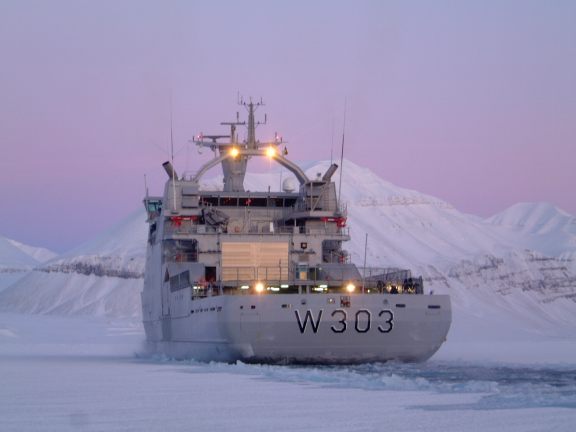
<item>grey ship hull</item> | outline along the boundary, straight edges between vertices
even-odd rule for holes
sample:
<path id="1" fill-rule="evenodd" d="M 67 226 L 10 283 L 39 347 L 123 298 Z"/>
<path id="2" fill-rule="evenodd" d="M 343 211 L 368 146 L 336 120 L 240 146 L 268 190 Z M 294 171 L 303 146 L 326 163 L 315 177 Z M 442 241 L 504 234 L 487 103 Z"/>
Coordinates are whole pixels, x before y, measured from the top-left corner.
<path id="1" fill-rule="evenodd" d="M 279 295 L 263 295 L 216 296 L 193 301 L 189 313 L 181 316 L 167 316 L 158 320 L 144 321 L 147 337 L 147 347 L 152 352 L 161 353 L 173 358 L 192 358 L 203 361 L 209 360 L 224 361 L 343 364 L 391 360 L 408 361 L 424 361 L 433 355 L 445 340 L 451 321 L 450 297 L 440 295 L 426 296 L 379 294 L 360 294 L 349 296 L 349 304 L 341 302 L 341 296 L 311 294 L 305 295 Z"/>

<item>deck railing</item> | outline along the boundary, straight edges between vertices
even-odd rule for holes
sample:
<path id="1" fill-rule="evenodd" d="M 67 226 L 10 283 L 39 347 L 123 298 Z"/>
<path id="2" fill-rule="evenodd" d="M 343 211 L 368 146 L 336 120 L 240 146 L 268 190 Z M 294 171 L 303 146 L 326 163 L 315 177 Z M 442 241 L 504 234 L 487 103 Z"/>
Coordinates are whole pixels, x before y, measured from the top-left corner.
<path id="1" fill-rule="evenodd" d="M 193 295 L 198 296 L 225 294 L 233 295 L 252 294 L 256 293 L 263 294 L 271 293 L 288 294 L 298 293 L 337 294 L 348 295 L 352 293 L 374 294 L 378 293 L 407 294 L 423 294 L 422 278 L 412 278 L 409 271 L 396 269 L 386 269 L 368 268 L 360 270 L 371 276 L 350 277 L 350 267 L 340 270 L 332 268 L 328 271 L 323 271 L 321 267 L 312 267 L 305 270 L 296 266 L 260 266 L 246 267 L 222 267 L 220 279 L 216 281 L 197 283 L 193 284 Z M 348 291 L 351 283 L 354 287 L 353 291 Z"/>
<path id="2" fill-rule="evenodd" d="M 217 233 L 234 234 L 283 235 L 295 234 L 312 235 L 319 235 L 349 237 L 349 227 L 343 227 L 335 229 L 331 226 L 310 228 L 301 226 L 283 226 L 264 224 L 253 223 L 249 225 L 241 226 L 215 227 L 208 225 L 204 225 L 194 224 L 186 221 L 175 224 L 166 223 L 165 234 L 176 236 L 181 235 L 215 234 Z"/>

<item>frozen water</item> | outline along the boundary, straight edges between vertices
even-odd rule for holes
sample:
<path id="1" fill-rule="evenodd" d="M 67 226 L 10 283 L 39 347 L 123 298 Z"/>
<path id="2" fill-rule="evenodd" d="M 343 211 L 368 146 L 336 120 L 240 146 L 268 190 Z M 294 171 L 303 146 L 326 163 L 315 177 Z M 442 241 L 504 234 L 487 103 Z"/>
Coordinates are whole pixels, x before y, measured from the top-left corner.
<path id="1" fill-rule="evenodd" d="M 454 361 L 433 361 L 421 364 L 368 364 L 349 367 L 318 367 L 207 363 L 141 357 L 137 355 L 143 336 L 139 323 L 133 320 L 0 314 L 0 431 L 228 431 L 232 430 L 269 431 L 419 431 L 572 431 L 576 422 L 576 364 L 552 365 L 523 365 Z"/>
<path id="2" fill-rule="evenodd" d="M 514 365 L 488 366 L 455 362 L 430 362 L 419 364 L 391 363 L 381 364 L 367 364 L 355 366 L 326 366 L 320 367 L 259 365 L 210 363 L 209 365 L 191 362 L 191 373 L 203 373 L 209 372 L 243 374 L 278 381 L 320 385 L 331 388 L 347 389 L 352 388 L 377 391 L 422 391 L 443 394 L 480 394 L 484 395 L 473 403 L 435 406 L 423 406 L 416 404 L 411 408 L 442 409 L 479 409 L 483 410 L 548 407 L 576 408 L 576 366 L 536 366 Z"/>

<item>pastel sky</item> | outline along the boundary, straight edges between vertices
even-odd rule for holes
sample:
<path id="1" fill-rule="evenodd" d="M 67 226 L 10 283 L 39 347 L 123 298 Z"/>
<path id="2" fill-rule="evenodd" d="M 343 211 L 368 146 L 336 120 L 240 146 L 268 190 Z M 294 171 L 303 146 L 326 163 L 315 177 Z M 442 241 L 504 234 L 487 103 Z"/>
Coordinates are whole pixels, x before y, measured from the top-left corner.
<path id="1" fill-rule="evenodd" d="M 202 161 L 186 143 L 194 134 L 227 132 L 217 124 L 235 116 L 237 94 L 265 98 L 269 124 L 258 131 L 261 139 L 271 138 L 276 130 L 289 141 L 290 156 L 296 160 L 329 159 L 332 145 L 336 155 L 342 131 L 344 99 L 347 103 L 346 140 L 347 158 L 374 171 L 390 182 L 444 199 L 462 211 L 488 217 L 519 201 L 548 201 L 576 215 L 576 1 L 485 0 L 471 1 L 82 1 L 2 1 L 0 8 L 0 235 L 62 252 L 81 243 L 140 206 L 145 172 L 152 192 L 161 192 L 165 174 L 160 165 L 168 156 L 171 95 L 172 100 L 177 169 L 194 170 Z"/>

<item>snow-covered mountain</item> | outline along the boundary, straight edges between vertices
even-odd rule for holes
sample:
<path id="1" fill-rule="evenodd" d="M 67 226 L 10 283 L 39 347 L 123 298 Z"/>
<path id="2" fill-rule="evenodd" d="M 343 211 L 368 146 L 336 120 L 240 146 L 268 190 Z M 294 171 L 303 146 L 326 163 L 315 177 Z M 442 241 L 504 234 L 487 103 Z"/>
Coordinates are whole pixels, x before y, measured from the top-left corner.
<path id="1" fill-rule="evenodd" d="M 549 203 L 519 203 L 514 205 L 502 212 L 487 219 L 489 223 L 515 228 L 524 233 L 537 235 L 554 233 L 559 232 L 572 237 L 576 237 L 576 217 L 571 215 Z M 572 247 L 576 247 L 575 242 Z"/>
<path id="2" fill-rule="evenodd" d="M 0 236 L 0 291 L 12 284 L 32 269 L 45 262 L 56 257 L 57 254 L 45 248 L 30 246 L 5 237 Z"/>
<path id="3" fill-rule="evenodd" d="M 4 269 L 28 269 L 36 266 L 39 262 L 20 248 L 16 247 L 11 240 L 0 236 L 0 267 Z"/>
<path id="4" fill-rule="evenodd" d="M 0 310 L 33 313 L 50 313 L 66 315 L 100 315 L 130 317 L 140 316 L 140 295 L 144 269 L 147 228 L 145 210 L 141 209 L 133 213 L 124 220 L 107 230 L 102 234 L 67 253 L 42 265 L 38 265 L 0 294 Z"/>
<path id="5" fill-rule="evenodd" d="M 12 239 L 7 239 L 11 244 L 40 263 L 43 263 L 55 258 L 58 254 L 48 249 L 41 247 L 33 246 L 24 244 Z"/>
<path id="6" fill-rule="evenodd" d="M 512 206 L 508 209 L 488 219 L 487 222 L 493 225 L 502 227 L 517 234 L 521 237 L 518 243 L 523 243 L 525 248 L 541 252 L 542 254 L 564 258 L 568 265 L 576 265 L 576 217 L 548 203 L 520 203 Z M 576 270 L 576 266 L 571 267 Z"/>
<path id="7" fill-rule="evenodd" d="M 64 254 L 60 257 L 41 267 L 42 271 L 50 272 L 77 273 L 87 275 L 106 276 L 124 278 L 142 278 L 144 271 L 146 239 L 146 215 L 144 209 L 139 209 L 95 238 Z"/>
<path id="8" fill-rule="evenodd" d="M 32 246 L 21 243 L 17 241 L 0 236 L 0 269 L 29 269 L 56 257 L 57 254 L 45 248 Z"/>
<path id="9" fill-rule="evenodd" d="M 385 181 L 367 169 L 345 159 L 342 183 L 342 201 L 347 204 L 348 220 L 352 241 L 346 245 L 354 261 L 361 266 L 363 260 L 365 233 L 368 233 L 367 265 L 410 268 L 424 276 L 427 289 L 451 294 L 456 315 L 463 313 L 493 320 L 505 316 L 536 331 L 557 333 L 576 326 L 575 218 L 549 204 L 520 204 L 486 220 L 460 212 L 444 201 L 412 190 L 401 188 Z M 135 316 L 139 314 L 139 292 L 141 288 L 146 242 L 145 214 L 143 210 L 135 213 L 97 238 L 35 270 L 0 294 L 0 309 L 42 313 L 82 313 Z M 278 190 L 283 179 L 292 176 L 285 170 L 248 174 L 245 183 L 246 190 Z M 323 161 L 301 164 L 309 177 L 326 172 L 330 163 Z M 221 187 L 221 176 L 205 181 L 203 188 Z"/>

